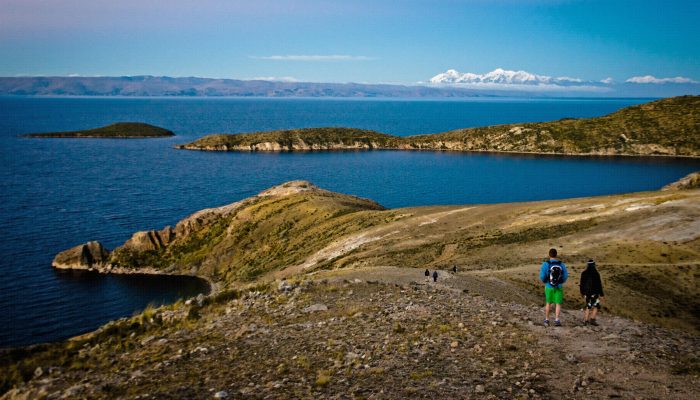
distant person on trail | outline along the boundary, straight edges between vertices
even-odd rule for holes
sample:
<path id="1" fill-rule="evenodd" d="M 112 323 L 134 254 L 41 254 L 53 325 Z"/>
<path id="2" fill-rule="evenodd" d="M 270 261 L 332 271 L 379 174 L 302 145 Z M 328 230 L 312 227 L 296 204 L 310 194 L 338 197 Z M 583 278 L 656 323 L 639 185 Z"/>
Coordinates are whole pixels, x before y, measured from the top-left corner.
<path id="1" fill-rule="evenodd" d="M 596 319 L 597 312 L 604 300 L 604 295 L 601 278 L 596 268 L 596 263 L 591 258 L 587 263 L 587 269 L 582 272 L 580 283 L 580 292 L 585 302 L 586 306 L 584 310 L 584 325 L 589 325 L 598 326 Z"/>
<path id="2" fill-rule="evenodd" d="M 430 278 L 430 273 L 428 269 L 426 269 L 424 274 L 425 276 L 426 281 L 429 282 Z"/>
<path id="3" fill-rule="evenodd" d="M 452 269 L 455 274 L 457 273 L 457 265 L 453 265 L 453 269 Z"/>
<path id="4" fill-rule="evenodd" d="M 438 274 L 437 269 L 436 271 L 434 271 L 432 276 L 433 276 L 434 283 L 435 282 L 437 282 Z"/>
<path id="5" fill-rule="evenodd" d="M 555 317 L 554 326 L 561 326 L 560 317 L 561 305 L 564 297 L 563 288 L 563 284 L 568 280 L 568 272 L 566 266 L 557 256 L 557 250 L 553 248 L 549 250 L 549 258 L 542 263 L 540 274 L 540 279 L 545 285 L 545 314 L 544 327 L 549 326 L 549 317 L 551 304 L 555 304 Z"/>

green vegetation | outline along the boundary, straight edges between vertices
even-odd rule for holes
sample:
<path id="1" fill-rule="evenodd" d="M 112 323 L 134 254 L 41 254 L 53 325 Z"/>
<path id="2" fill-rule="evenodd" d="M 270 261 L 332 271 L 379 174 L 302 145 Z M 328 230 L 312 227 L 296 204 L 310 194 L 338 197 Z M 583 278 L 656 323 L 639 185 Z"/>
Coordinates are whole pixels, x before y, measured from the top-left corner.
<path id="1" fill-rule="evenodd" d="M 283 130 L 232 135 L 228 134 L 217 134 L 205 136 L 192 143 L 179 146 L 179 148 L 195 149 L 238 150 L 254 150 L 254 146 L 264 143 L 273 143 L 279 145 L 281 150 L 300 150 L 327 149 L 339 145 L 352 147 L 381 148 L 395 146 L 398 141 L 397 137 L 369 130 L 333 127 L 313 128 L 290 130 Z"/>
<path id="2" fill-rule="evenodd" d="M 512 124 L 453 130 L 449 132 L 405 137 L 392 136 L 372 131 L 344 128 L 315 128 L 231 135 L 221 134 L 206 136 L 188 144 L 177 147 L 183 149 L 230 151 L 262 150 L 266 151 L 329 150 L 362 148 L 366 149 L 441 150 L 603 155 L 647 155 L 700 156 L 700 144 L 698 140 L 700 129 L 700 96 L 681 96 L 651 102 L 626 108 L 602 117 L 586 119 L 567 118 L 551 122 Z"/>
<path id="3" fill-rule="evenodd" d="M 166 129 L 144 123 L 128 122 L 116 123 L 102 127 L 93 129 L 77 131 L 55 132 L 27 134 L 21 136 L 33 138 L 141 138 L 174 136 L 173 132 Z"/>

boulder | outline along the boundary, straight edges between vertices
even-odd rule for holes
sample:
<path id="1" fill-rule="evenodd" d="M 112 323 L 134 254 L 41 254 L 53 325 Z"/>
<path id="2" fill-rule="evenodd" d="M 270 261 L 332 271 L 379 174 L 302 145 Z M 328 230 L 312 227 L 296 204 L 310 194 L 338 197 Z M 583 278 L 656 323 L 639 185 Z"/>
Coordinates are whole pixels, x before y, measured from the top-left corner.
<path id="1" fill-rule="evenodd" d="M 84 244 L 76 246 L 70 249 L 64 251 L 57 254 L 52 263 L 52 267 L 59 269 L 88 269 L 101 268 L 107 265 L 109 258 L 109 251 L 102 246 L 102 244 L 96 241 L 91 241 Z"/>
<path id="2" fill-rule="evenodd" d="M 166 247 L 171 243 L 175 236 L 173 229 L 169 226 L 166 226 L 163 230 L 159 231 L 151 230 L 153 231 L 141 231 L 134 233 L 132 237 L 128 240 L 125 243 L 122 247 L 128 249 L 136 251 L 143 251 L 158 250 Z"/>

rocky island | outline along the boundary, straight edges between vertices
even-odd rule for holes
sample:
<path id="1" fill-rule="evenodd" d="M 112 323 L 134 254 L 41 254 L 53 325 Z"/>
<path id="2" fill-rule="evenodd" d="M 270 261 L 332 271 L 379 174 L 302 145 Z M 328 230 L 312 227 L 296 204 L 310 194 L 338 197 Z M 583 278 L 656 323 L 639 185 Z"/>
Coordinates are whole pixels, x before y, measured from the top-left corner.
<path id="1" fill-rule="evenodd" d="M 370 200 L 327 191 L 303 181 L 288 182 L 241 201 L 197 212 L 172 227 L 138 233 L 111 253 L 94 241 L 56 255 L 54 267 L 92 269 L 104 272 L 144 271 L 201 276 L 216 284 L 212 294 L 154 309 L 107 324 L 96 331 L 64 342 L 3 351 L 0 363 L 0 392 L 3 399 L 46 398 L 399 398 L 415 397 L 432 398 L 697 398 L 700 385 L 700 195 L 695 174 L 664 190 L 578 199 L 490 205 L 438 206 L 387 209 Z M 540 261 L 550 247 L 559 248 L 572 273 L 566 291 L 562 328 L 542 328 L 541 284 L 536 279 Z M 596 259 L 607 291 L 600 327 L 584 326 L 579 321 L 578 276 L 591 256 Z M 423 270 L 438 271 L 438 282 L 424 280 Z"/>
<path id="2" fill-rule="evenodd" d="M 93 129 L 77 131 L 54 132 L 26 134 L 20 136 L 31 138 L 145 138 L 164 137 L 175 136 L 172 131 L 159 127 L 144 123 L 130 122 L 121 122 Z"/>
<path id="3" fill-rule="evenodd" d="M 578 155 L 611 155 L 700 157 L 700 96 L 679 96 L 628 107 L 602 117 L 583 119 L 568 118 L 552 122 L 511 124 L 462 129 L 441 133 L 401 137 L 365 130 L 346 128 L 314 128 L 240 134 L 219 134 L 205 136 L 193 142 L 176 147 L 182 149 L 216 151 L 303 151 L 326 150 L 418 150 L 497 152 Z"/>

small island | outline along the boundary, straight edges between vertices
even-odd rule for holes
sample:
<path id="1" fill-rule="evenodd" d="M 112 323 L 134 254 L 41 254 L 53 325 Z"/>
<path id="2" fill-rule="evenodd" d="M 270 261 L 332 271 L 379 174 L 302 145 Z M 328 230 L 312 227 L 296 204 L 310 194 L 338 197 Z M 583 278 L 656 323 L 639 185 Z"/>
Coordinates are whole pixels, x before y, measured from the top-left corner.
<path id="1" fill-rule="evenodd" d="M 131 122 L 120 122 L 97 128 L 85 130 L 73 131 L 56 132 L 36 133 L 21 135 L 22 137 L 33 138 L 145 138 L 164 137 L 175 136 L 172 131 L 159 127 L 145 123 Z"/>
<path id="2" fill-rule="evenodd" d="M 416 150 L 546 154 L 598 156 L 651 156 L 700 157 L 700 145 L 696 136 L 700 128 L 700 96 L 679 96 L 628 107 L 602 117 L 577 119 L 567 118 L 549 122 L 519 123 L 460 129 L 441 133 L 400 137 L 367 130 L 337 127 L 313 128 L 237 134 L 217 134 L 205 136 L 190 143 L 176 146 L 180 149 L 212 151 L 315 151 L 338 150 Z"/>

